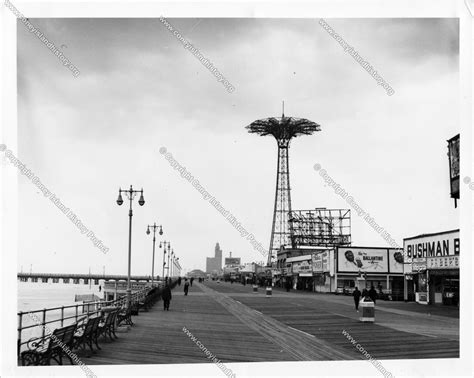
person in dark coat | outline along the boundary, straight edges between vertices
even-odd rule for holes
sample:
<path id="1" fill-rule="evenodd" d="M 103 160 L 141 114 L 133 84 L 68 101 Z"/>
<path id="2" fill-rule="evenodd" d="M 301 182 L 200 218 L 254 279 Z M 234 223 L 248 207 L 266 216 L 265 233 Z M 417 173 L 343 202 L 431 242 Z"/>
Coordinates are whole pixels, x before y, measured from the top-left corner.
<path id="1" fill-rule="evenodd" d="M 291 280 L 288 278 L 287 277 L 285 284 L 286 290 L 288 293 L 291 289 Z"/>
<path id="2" fill-rule="evenodd" d="M 375 305 L 377 297 L 377 293 L 373 285 L 372 284 L 371 288 L 368 293 L 369 296 L 374 303 Z"/>
<path id="3" fill-rule="evenodd" d="M 190 280 L 190 285 L 192 286 L 193 285 L 194 277 L 191 277 Z"/>
<path id="4" fill-rule="evenodd" d="M 186 278 L 185 280 L 184 285 L 184 295 L 187 296 L 188 294 L 189 286 L 189 282 Z"/>
<path id="5" fill-rule="evenodd" d="M 163 300 L 164 306 L 164 310 L 165 310 L 169 311 L 169 307 L 172 296 L 170 286 L 167 284 L 163 290 L 161 295 Z"/>
<path id="6" fill-rule="evenodd" d="M 360 302 L 361 294 L 360 290 L 356 287 L 353 293 L 354 300 L 355 306 L 356 311 L 358 312 L 359 302 Z"/>
<path id="7" fill-rule="evenodd" d="M 369 297 L 369 293 L 367 289 L 365 288 L 364 288 L 361 295 L 362 299 L 367 298 L 365 297 Z"/>

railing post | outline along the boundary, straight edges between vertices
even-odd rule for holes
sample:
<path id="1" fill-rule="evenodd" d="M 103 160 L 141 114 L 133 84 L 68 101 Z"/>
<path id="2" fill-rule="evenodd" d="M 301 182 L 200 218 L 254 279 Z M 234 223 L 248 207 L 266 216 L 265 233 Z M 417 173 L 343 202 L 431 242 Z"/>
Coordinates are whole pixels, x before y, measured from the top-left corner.
<path id="1" fill-rule="evenodd" d="M 18 356 L 20 355 L 21 343 L 22 324 L 22 320 L 23 312 L 20 312 L 19 315 L 18 332 L 18 341 L 17 350 Z"/>
<path id="2" fill-rule="evenodd" d="M 45 332 L 46 316 L 46 309 L 43 309 L 43 313 L 42 328 L 42 338 L 46 337 L 45 336 Z"/>
<path id="3" fill-rule="evenodd" d="M 62 306 L 61 311 L 61 327 L 65 326 L 64 325 L 64 306 Z"/>
<path id="4" fill-rule="evenodd" d="M 76 305 L 75 308 L 75 321 L 77 324 L 78 318 L 78 306 L 80 305 Z"/>

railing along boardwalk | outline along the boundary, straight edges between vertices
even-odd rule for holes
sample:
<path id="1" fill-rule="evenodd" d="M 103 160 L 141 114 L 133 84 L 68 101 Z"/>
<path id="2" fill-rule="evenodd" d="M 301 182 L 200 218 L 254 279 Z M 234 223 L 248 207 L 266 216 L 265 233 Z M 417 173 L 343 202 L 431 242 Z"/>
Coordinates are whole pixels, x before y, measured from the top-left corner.
<path id="1" fill-rule="evenodd" d="M 126 305 L 126 298 L 125 297 L 110 301 L 100 301 L 84 303 L 58 307 L 47 308 L 29 311 L 22 311 L 18 312 L 18 324 L 17 353 L 20 354 L 25 345 L 34 340 L 44 338 L 48 329 L 52 331 L 57 328 L 76 323 L 83 318 L 92 316 L 101 312 L 103 307 L 111 306 L 122 307 Z M 132 294 L 131 303 L 136 303 L 144 298 L 151 287 L 149 287 Z"/>

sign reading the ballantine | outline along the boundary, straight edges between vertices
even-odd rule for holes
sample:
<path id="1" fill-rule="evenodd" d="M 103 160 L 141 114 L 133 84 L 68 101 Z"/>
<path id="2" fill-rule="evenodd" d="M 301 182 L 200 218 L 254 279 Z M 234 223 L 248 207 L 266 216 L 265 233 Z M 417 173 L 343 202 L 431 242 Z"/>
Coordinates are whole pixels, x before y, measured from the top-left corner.
<path id="1" fill-rule="evenodd" d="M 354 247 L 340 247 L 337 251 L 337 262 L 338 272 L 352 272 L 356 273 L 360 272 L 375 273 L 388 273 L 388 249 L 382 248 Z"/>

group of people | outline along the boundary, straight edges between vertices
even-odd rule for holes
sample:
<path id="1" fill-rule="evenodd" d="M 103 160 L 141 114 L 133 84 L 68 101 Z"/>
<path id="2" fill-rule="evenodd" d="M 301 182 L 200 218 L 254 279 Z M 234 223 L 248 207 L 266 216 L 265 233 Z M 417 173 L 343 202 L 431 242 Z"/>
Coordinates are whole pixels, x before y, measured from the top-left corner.
<path id="1" fill-rule="evenodd" d="M 164 311 L 169 311 L 170 302 L 172 298 L 172 296 L 170 284 L 170 280 L 167 280 L 165 286 L 162 291 L 161 297 L 162 297 L 164 307 Z M 184 295 L 187 296 L 189 291 L 189 287 L 192 286 L 194 278 L 190 278 L 190 281 L 186 278 L 184 278 Z M 177 282 L 180 287 L 181 285 L 181 277 L 179 277 Z"/>
<path id="2" fill-rule="evenodd" d="M 377 297 L 377 293 L 373 285 L 372 285 L 369 291 L 365 287 L 362 292 L 356 287 L 353 293 L 353 295 L 355 306 L 356 311 L 358 311 L 358 309 L 361 297 L 364 299 L 369 298 L 375 305 Z"/>

